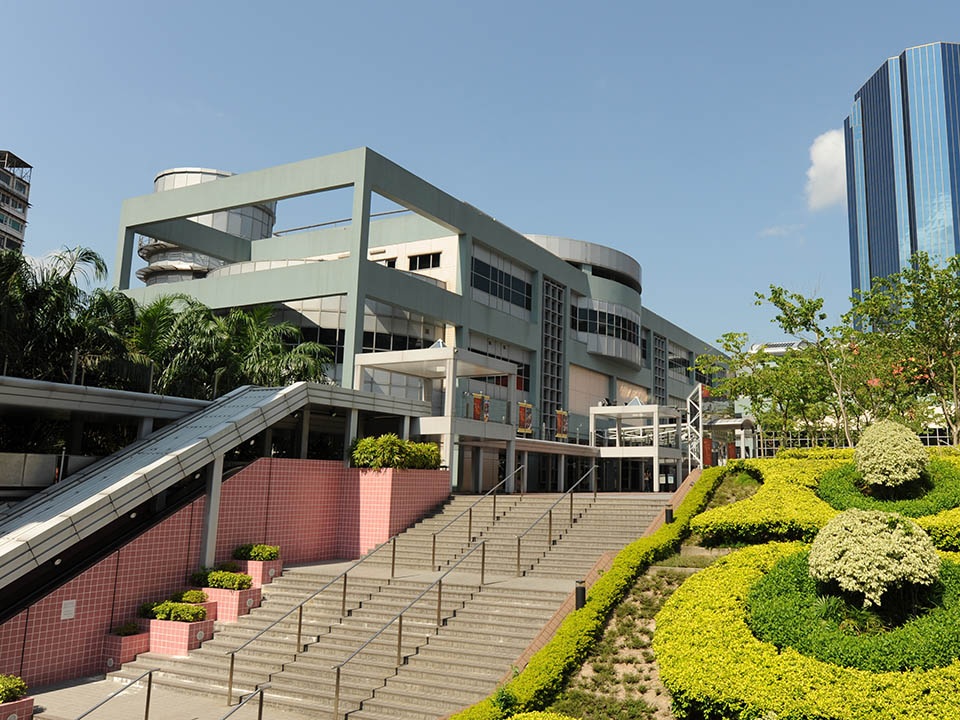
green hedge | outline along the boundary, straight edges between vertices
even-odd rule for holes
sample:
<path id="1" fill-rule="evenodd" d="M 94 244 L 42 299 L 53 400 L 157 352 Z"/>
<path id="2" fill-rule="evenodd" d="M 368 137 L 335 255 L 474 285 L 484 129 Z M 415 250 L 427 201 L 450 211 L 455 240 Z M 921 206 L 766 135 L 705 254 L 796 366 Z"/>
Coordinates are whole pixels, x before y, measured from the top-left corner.
<path id="1" fill-rule="evenodd" d="M 143 618 L 181 622 L 197 622 L 206 619 L 206 610 L 203 606 L 168 600 L 161 602 L 145 603 L 141 605 L 138 615 Z"/>
<path id="2" fill-rule="evenodd" d="M 960 657 L 960 566 L 943 559 L 940 573 L 940 605 L 887 630 L 860 635 L 846 631 L 837 623 L 845 613 L 837 611 L 840 598 L 835 596 L 833 604 L 818 594 L 819 586 L 808 572 L 807 551 L 781 559 L 752 589 L 747 602 L 748 624 L 759 639 L 772 643 L 779 648 L 790 647 L 805 655 L 838 665 L 876 672 L 943 667 Z"/>
<path id="3" fill-rule="evenodd" d="M 589 590 L 585 606 L 568 614 L 550 641 L 532 657 L 524 670 L 504 687 L 516 700 L 512 711 L 503 711 L 488 698 L 452 716 L 450 720 L 499 720 L 513 711 L 531 711 L 544 708 L 562 688 L 568 675 L 578 669 L 601 634 L 609 614 L 629 590 L 639 575 L 651 564 L 676 552 L 687 533 L 691 518 L 703 509 L 725 473 L 726 468 L 710 468 L 705 470 L 674 513 L 675 521 L 658 529 L 653 535 L 636 540 L 618 553 L 609 571 L 603 574 Z"/>
<path id="4" fill-rule="evenodd" d="M 238 590 L 244 590 L 252 587 L 252 579 L 250 575 L 222 570 L 211 570 L 207 568 L 203 568 L 191 574 L 189 582 L 192 586 Z"/>
<path id="5" fill-rule="evenodd" d="M 195 603 L 205 603 L 208 599 L 208 595 L 201 590 L 185 590 L 176 593 L 170 597 L 170 600 L 174 602 Z"/>
<path id="6" fill-rule="evenodd" d="M 828 473 L 849 464 L 849 460 L 839 457 L 829 458 L 793 459 L 779 457 L 772 459 L 747 459 L 728 464 L 731 469 L 747 471 L 762 480 L 763 484 L 752 497 L 708 511 L 695 518 L 690 531 L 700 534 L 707 544 L 738 544 L 774 541 L 810 540 L 838 511 L 816 495 L 816 490 L 822 478 Z M 960 551 L 960 507 L 917 518 L 917 523 L 927 531 L 937 548 L 943 550 Z M 956 472 L 960 465 L 960 455 L 951 449 L 930 448 L 931 465 L 939 468 L 950 467 L 943 472 Z"/>
<path id="7" fill-rule="evenodd" d="M 960 662 L 932 670 L 876 673 L 842 667 L 802 655 L 789 647 L 782 650 L 757 638 L 747 624 L 746 598 L 751 589 L 780 559 L 804 550 L 804 545 L 772 543 L 740 550 L 691 577 L 671 596 L 657 617 L 653 645 L 662 681 L 673 697 L 673 713 L 678 720 L 758 719 L 768 713 L 783 720 L 903 720 L 912 717 L 927 720 L 954 720 L 957 716 L 957 689 L 960 685 Z"/>
<path id="8" fill-rule="evenodd" d="M 824 473 L 816 489 L 816 495 L 837 510 L 853 508 L 894 512 L 914 518 L 931 515 L 960 506 L 960 471 L 953 464 L 939 460 L 931 460 L 926 469 L 924 483 L 916 488 L 916 497 L 893 500 L 866 495 L 859 489 L 863 478 L 852 463 Z"/>
<path id="9" fill-rule="evenodd" d="M 271 561 L 279 559 L 280 555 L 280 547 L 263 544 L 245 544 L 237 547 L 233 552 L 233 558 L 238 560 L 257 561 Z"/>
<path id="10" fill-rule="evenodd" d="M 441 462 L 439 447 L 436 443 L 415 443 L 401 438 L 391 433 L 376 437 L 368 437 L 356 440 L 351 450 L 352 463 L 355 467 L 377 469 L 393 468 L 400 469 L 439 469 Z"/>
<path id="11" fill-rule="evenodd" d="M 0 703 L 14 702 L 27 694 L 28 688 L 25 682 L 20 677 L 12 675 L 4 675 L 0 674 Z"/>
<path id="12" fill-rule="evenodd" d="M 812 459 L 825 460 L 836 459 L 852 461 L 854 456 L 854 448 L 792 448 L 778 450 L 776 453 L 776 459 Z"/>
<path id="13" fill-rule="evenodd" d="M 577 720 L 569 716 L 553 712 L 528 712 L 512 716 L 511 720 Z"/>

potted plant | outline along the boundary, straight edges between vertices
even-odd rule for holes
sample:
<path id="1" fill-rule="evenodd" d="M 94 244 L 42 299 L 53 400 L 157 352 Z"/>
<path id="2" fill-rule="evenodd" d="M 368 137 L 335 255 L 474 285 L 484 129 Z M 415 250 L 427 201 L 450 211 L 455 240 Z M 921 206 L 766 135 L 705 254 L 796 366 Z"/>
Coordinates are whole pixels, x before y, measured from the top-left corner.
<path id="1" fill-rule="evenodd" d="M 104 643 L 104 663 L 107 672 L 111 671 L 123 664 L 134 660 L 138 654 L 150 651 L 149 630 L 144 630 L 134 621 L 129 621 L 113 629 L 107 636 Z"/>
<path id="2" fill-rule="evenodd" d="M 149 651 L 167 655 L 184 656 L 191 650 L 200 646 L 201 642 L 213 637 L 214 621 L 206 618 L 206 611 L 203 606 L 167 600 L 159 603 L 145 603 L 141 605 L 139 616 L 148 621 L 150 640 Z"/>
<path id="3" fill-rule="evenodd" d="M 201 587 L 211 600 L 217 603 L 218 619 L 222 622 L 235 622 L 241 615 L 245 615 L 254 607 L 259 607 L 261 600 L 261 589 L 253 586 L 252 579 L 249 575 L 223 570 L 212 570 L 202 568 L 191 575 L 190 584 L 197 587 Z"/>
<path id="4" fill-rule="evenodd" d="M 239 562 L 241 572 L 252 577 L 253 587 L 258 588 L 268 583 L 281 574 L 283 565 L 280 555 L 280 547 L 263 544 L 245 544 L 237 547 L 233 552 L 233 558 Z"/>
<path id="5" fill-rule="evenodd" d="M 25 682 L 18 676 L 0 674 L 0 717 L 4 720 L 27 720 L 33 716 L 34 701 L 32 697 L 25 697 L 28 689 Z"/>
<path id="6" fill-rule="evenodd" d="M 193 589 L 188 589 L 175 593 L 170 597 L 170 601 L 186 603 L 202 607 L 206 610 L 206 619 L 215 621 L 218 619 L 217 608 L 217 603 L 209 598 L 208 594 L 201 590 Z"/>

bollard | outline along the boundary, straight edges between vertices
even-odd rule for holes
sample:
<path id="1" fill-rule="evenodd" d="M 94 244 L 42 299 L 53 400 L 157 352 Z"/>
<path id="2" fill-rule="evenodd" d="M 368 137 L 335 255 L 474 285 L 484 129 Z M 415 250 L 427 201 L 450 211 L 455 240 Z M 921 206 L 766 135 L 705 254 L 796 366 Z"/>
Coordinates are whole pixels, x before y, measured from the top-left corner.
<path id="1" fill-rule="evenodd" d="M 152 672 L 147 675 L 147 684 L 145 701 L 144 720 L 149 720 L 149 715 L 151 698 L 152 688 Z M 17 717 L 14 714 L 13 717 Z"/>
<path id="2" fill-rule="evenodd" d="M 664 520 L 665 524 L 669 524 L 674 522 L 674 512 L 672 507 L 665 508 L 665 515 Z"/>
<path id="3" fill-rule="evenodd" d="M 575 590 L 575 609 L 578 610 L 584 607 L 586 599 L 586 589 L 584 580 L 577 580 Z"/>
<path id="4" fill-rule="evenodd" d="M 228 677 L 228 683 L 227 704 L 228 708 L 232 703 L 232 695 L 234 674 L 235 658 L 235 653 L 232 652 L 230 656 L 229 672 Z"/>

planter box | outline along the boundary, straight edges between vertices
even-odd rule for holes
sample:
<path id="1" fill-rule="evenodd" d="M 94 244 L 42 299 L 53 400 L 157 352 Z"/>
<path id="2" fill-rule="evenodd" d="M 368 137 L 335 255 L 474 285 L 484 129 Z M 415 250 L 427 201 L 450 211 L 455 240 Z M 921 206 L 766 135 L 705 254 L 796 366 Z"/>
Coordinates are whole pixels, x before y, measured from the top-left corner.
<path id="1" fill-rule="evenodd" d="M 0 719 L 5 720 L 28 720 L 33 716 L 34 700 L 32 697 L 24 697 L 14 701 L 0 704 Z"/>
<path id="2" fill-rule="evenodd" d="M 282 572 L 283 564 L 282 559 L 268 561 L 237 561 L 240 566 L 240 572 L 251 576 L 253 580 L 253 587 L 258 588 L 273 581 L 274 578 L 280 576 Z"/>
<path id="3" fill-rule="evenodd" d="M 220 622 L 236 622 L 240 616 L 247 614 L 253 607 L 259 607 L 261 600 L 261 588 L 256 587 L 245 590 L 232 590 L 204 587 L 203 591 L 207 594 L 209 599 L 217 603 L 217 617 Z"/>
<path id="4" fill-rule="evenodd" d="M 198 648 L 202 642 L 213 638 L 214 620 L 207 620 L 191 623 L 180 622 L 165 620 L 149 620 L 150 636 L 149 650 L 154 653 L 177 656 L 187 656 L 190 650 Z"/>
<path id="5" fill-rule="evenodd" d="M 135 659 L 138 654 L 150 651 L 150 632 L 142 632 L 137 634 L 125 636 L 107 635 L 104 644 L 104 662 L 105 672 L 110 672 L 116 670 L 122 665 Z M 0 713 L 0 720 L 7 719 Z"/>
<path id="6" fill-rule="evenodd" d="M 218 613 L 217 602 L 212 599 L 208 599 L 208 601 L 201 603 L 190 603 L 193 605 L 203 607 L 206 611 L 205 620 L 218 620 Z"/>

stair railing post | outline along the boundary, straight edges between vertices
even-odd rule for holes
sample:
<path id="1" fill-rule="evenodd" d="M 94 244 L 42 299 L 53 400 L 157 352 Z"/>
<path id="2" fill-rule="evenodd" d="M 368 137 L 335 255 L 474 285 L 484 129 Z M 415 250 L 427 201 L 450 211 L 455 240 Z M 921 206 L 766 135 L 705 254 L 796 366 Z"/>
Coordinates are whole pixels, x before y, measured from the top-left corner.
<path id="1" fill-rule="evenodd" d="M 433 533 L 432 538 L 432 543 L 431 564 L 431 570 L 436 566 L 436 533 Z"/>
<path id="2" fill-rule="evenodd" d="M 341 618 L 347 617 L 346 616 L 347 586 L 347 573 L 344 573 L 343 580 L 342 592 L 341 607 Z"/>
<path id="3" fill-rule="evenodd" d="M 303 604 L 301 603 L 298 607 L 298 617 L 297 638 L 297 642 L 296 646 L 298 655 L 301 651 L 302 626 L 303 614 Z"/>
<path id="4" fill-rule="evenodd" d="M 147 685 L 145 703 L 144 716 L 144 720 L 149 720 L 149 715 L 151 699 L 152 689 L 152 670 L 147 677 Z"/>
<path id="5" fill-rule="evenodd" d="M 402 645 L 403 623 L 403 616 L 401 612 L 398 618 L 398 630 L 397 645 L 396 662 L 398 669 L 402 663 Z"/>
<path id="6" fill-rule="evenodd" d="M 493 501 L 492 508 L 492 524 L 496 522 L 496 511 L 497 491 L 495 487 L 492 494 Z"/>
<path id="7" fill-rule="evenodd" d="M 517 544 L 516 567 L 516 576 L 519 577 L 521 576 L 521 536 L 517 535 Z"/>
<path id="8" fill-rule="evenodd" d="M 547 546 L 547 551 L 551 550 L 552 544 L 552 525 L 553 527 L 552 518 L 552 507 L 548 512 L 548 523 Z"/>
<path id="9" fill-rule="evenodd" d="M 593 501 L 596 502 L 597 498 L 597 494 L 598 480 L 596 472 L 597 467 L 595 464 L 591 469 L 593 484 Z"/>
<path id="10" fill-rule="evenodd" d="M 262 720 L 263 716 L 263 712 L 264 692 L 262 688 L 259 689 L 258 712 L 258 720 Z"/>
<path id="11" fill-rule="evenodd" d="M 235 662 L 235 652 L 231 652 L 230 657 L 228 680 L 227 707 L 229 707 L 232 703 L 232 697 Z"/>
<path id="12" fill-rule="evenodd" d="M 484 581 L 485 577 L 485 568 L 486 546 L 486 539 L 480 544 L 482 545 L 481 550 L 481 587 L 486 583 Z"/>
<path id="13" fill-rule="evenodd" d="M 574 497 L 573 492 L 570 492 L 569 520 L 569 525 L 572 529 L 573 521 L 573 517 Z"/>
<path id="14" fill-rule="evenodd" d="M 341 674 L 341 666 L 336 667 L 335 684 L 335 692 L 333 706 L 333 720 L 339 720 L 339 702 L 340 696 Z"/>
<path id="15" fill-rule="evenodd" d="M 391 572 L 391 578 L 395 578 L 396 553 L 397 538 L 395 535 L 392 542 Z"/>
<path id="16" fill-rule="evenodd" d="M 439 579 L 437 587 L 437 597 L 436 620 L 436 624 L 438 628 L 441 626 L 441 615 L 442 593 L 442 579 Z"/>
<path id="17" fill-rule="evenodd" d="M 469 545 L 470 542 L 472 542 L 472 518 L 473 510 L 472 512 L 472 505 L 468 510 L 468 531 L 467 544 Z"/>

